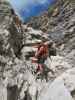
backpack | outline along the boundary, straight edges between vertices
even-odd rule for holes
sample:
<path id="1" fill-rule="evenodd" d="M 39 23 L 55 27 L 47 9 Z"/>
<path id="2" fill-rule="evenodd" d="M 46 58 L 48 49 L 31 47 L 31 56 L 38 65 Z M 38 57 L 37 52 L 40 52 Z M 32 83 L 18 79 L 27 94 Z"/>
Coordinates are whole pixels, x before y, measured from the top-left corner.
<path id="1" fill-rule="evenodd" d="M 43 45 L 38 47 L 38 51 L 37 51 L 38 53 L 40 49 L 40 55 L 39 53 L 38 57 L 47 57 L 48 53 L 48 46 L 47 45 Z"/>

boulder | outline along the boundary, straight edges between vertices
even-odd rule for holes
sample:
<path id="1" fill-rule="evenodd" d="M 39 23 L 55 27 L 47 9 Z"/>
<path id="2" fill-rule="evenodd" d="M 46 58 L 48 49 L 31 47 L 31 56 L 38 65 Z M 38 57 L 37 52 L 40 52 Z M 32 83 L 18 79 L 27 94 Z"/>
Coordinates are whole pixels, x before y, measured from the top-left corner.
<path id="1" fill-rule="evenodd" d="M 56 79 L 50 86 L 50 83 L 48 87 L 47 85 L 47 87 L 41 94 L 38 99 L 39 100 L 73 100 L 71 95 L 70 94 L 70 93 L 64 85 L 64 81 L 63 80 L 62 81 L 60 77 Z"/>

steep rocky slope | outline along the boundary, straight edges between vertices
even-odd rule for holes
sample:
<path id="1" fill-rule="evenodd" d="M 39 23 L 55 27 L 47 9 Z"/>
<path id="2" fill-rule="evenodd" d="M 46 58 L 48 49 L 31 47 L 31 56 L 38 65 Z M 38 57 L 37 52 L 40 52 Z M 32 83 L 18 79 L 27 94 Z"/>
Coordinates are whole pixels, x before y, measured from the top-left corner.
<path id="1" fill-rule="evenodd" d="M 56 11 L 51 12 L 51 15 L 49 11 L 49 14 L 48 12 L 43 15 L 36 18 L 33 18 L 29 23 L 25 24 L 22 25 L 23 29 L 23 31 L 17 30 L 17 29 L 14 23 L 11 15 L 10 8 L 6 3 L 0 3 L 0 90 L 1 88 L 0 93 L 1 100 L 27 100 L 41 100 L 45 97 L 46 99 L 44 100 L 50 100 L 50 98 L 52 98 L 51 100 L 58 100 L 53 97 L 56 97 L 59 99 L 59 98 L 62 100 L 59 95 L 60 94 L 59 91 L 61 91 L 61 98 L 63 95 L 64 100 L 74 100 L 75 94 L 75 83 L 74 85 L 75 78 L 75 74 L 74 76 L 75 71 L 74 66 L 75 68 L 75 33 L 74 35 L 75 29 L 75 12 L 74 3 L 69 1 L 65 1 L 61 3 L 61 0 L 57 5 L 58 9 L 59 9 L 57 14 L 54 16 L 52 16 Z M 32 46 L 36 43 L 38 43 L 44 39 L 48 40 L 52 40 L 54 42 L 52 43 L 56 45 L 56 56 L 51 56 L 51 59 L 48 58 L 46 62 L 45 62 L 48 71 L 50 69 L 54 71 L 54 73 L 48 72 L 49 73 L 46 72 L 42 75 L 36 80 L 37 76 L 38 75 L 34 73 L 36 69 L 37 65 L 38 64 L 33 64 L 29 58 L 33 56 L 36 50 L 37 49 Z M 54 95 L 50 96 L 49 97 L 48 91 L 52 92 L 53 91 L 49 91 L 53 88 L 59 90 Z M 63 89 L 59 87 L 59 82 Z M 66 92 L 67 99 L 65 96 L 65 93 Z M 46 83 L 46 78 L 48 78 L 47 82 Z M 63 82 L 61 81 L 62 79 L 63 81 Z M 65 92 L 64 93 L 62 92 L 65 91 Z M 13 98 L 10 97 L 12 96 Z M 59 77 L 60 75 L 60 79 Z"/>

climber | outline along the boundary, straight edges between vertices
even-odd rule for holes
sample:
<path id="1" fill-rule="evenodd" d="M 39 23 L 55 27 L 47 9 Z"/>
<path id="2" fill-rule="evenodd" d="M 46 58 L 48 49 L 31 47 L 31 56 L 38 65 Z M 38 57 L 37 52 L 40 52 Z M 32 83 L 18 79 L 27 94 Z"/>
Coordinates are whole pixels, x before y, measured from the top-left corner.
<path id="1" fill-rule="evenodd" d="M 44 69 L 44 67 L 43 69 L 44 63 L 48 56 L 48 42 L 43 43 L 43 42 L 38 45 L 40 46 L 37 46 L 38 50 L 36 51 L 34 59 L 35 58 L 38 60 L 36 62 L 38 65 L 36 72 L 36 73 L 40 71 L 42 73 Z"/>
<path id="2" fill-rule="evenodd" d="M 56 56 L 56 52 L 55 43 L 54 45 L 53 41 L 45 41 L 47 42 L 42 43 L 44 42 L 40 43 L 40 45 L 35 47 L 39 48 L 38 49 L 35 54 L 34 58 L 32 59 L 33 63 L 37 63 L 38 65 L 37 70 L 36 68 L 36 73 L 41 72 L 41 73 L 44 72 L 45 66 L 44 62 L 45 64 L 45 59 L 46 61 L 48 56 L 49 58 L 52 54 L 52 56 Z M 54 72 L 50 69 L 50 70 L 52 73 Z"/>
<path id="3" fill-rule="evenodd" d="M 47 58 L 48 54 L 48 45 L 42 43 L 42 45 L 41 43 L 38 47 L 37 53 L 36 51 L 35 56 L 38 60 L 38 66 L 37 71 L 41 71 L 42 73 L 43 69 L 43 66 L 44 62 Z"/>

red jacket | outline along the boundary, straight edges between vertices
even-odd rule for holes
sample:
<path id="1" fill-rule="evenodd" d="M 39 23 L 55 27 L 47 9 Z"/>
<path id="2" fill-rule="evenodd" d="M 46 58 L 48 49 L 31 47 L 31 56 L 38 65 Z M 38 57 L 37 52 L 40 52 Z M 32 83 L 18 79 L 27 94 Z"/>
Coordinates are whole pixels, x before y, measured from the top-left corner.
<path id="1" fill-rule="evenodd" d="M 44 45 L 38 46 L 38 49 L 35 55 L 36 58 L 41 57 L 47 57 L 48 55 L 48 45 L 42 44 Z"/>

